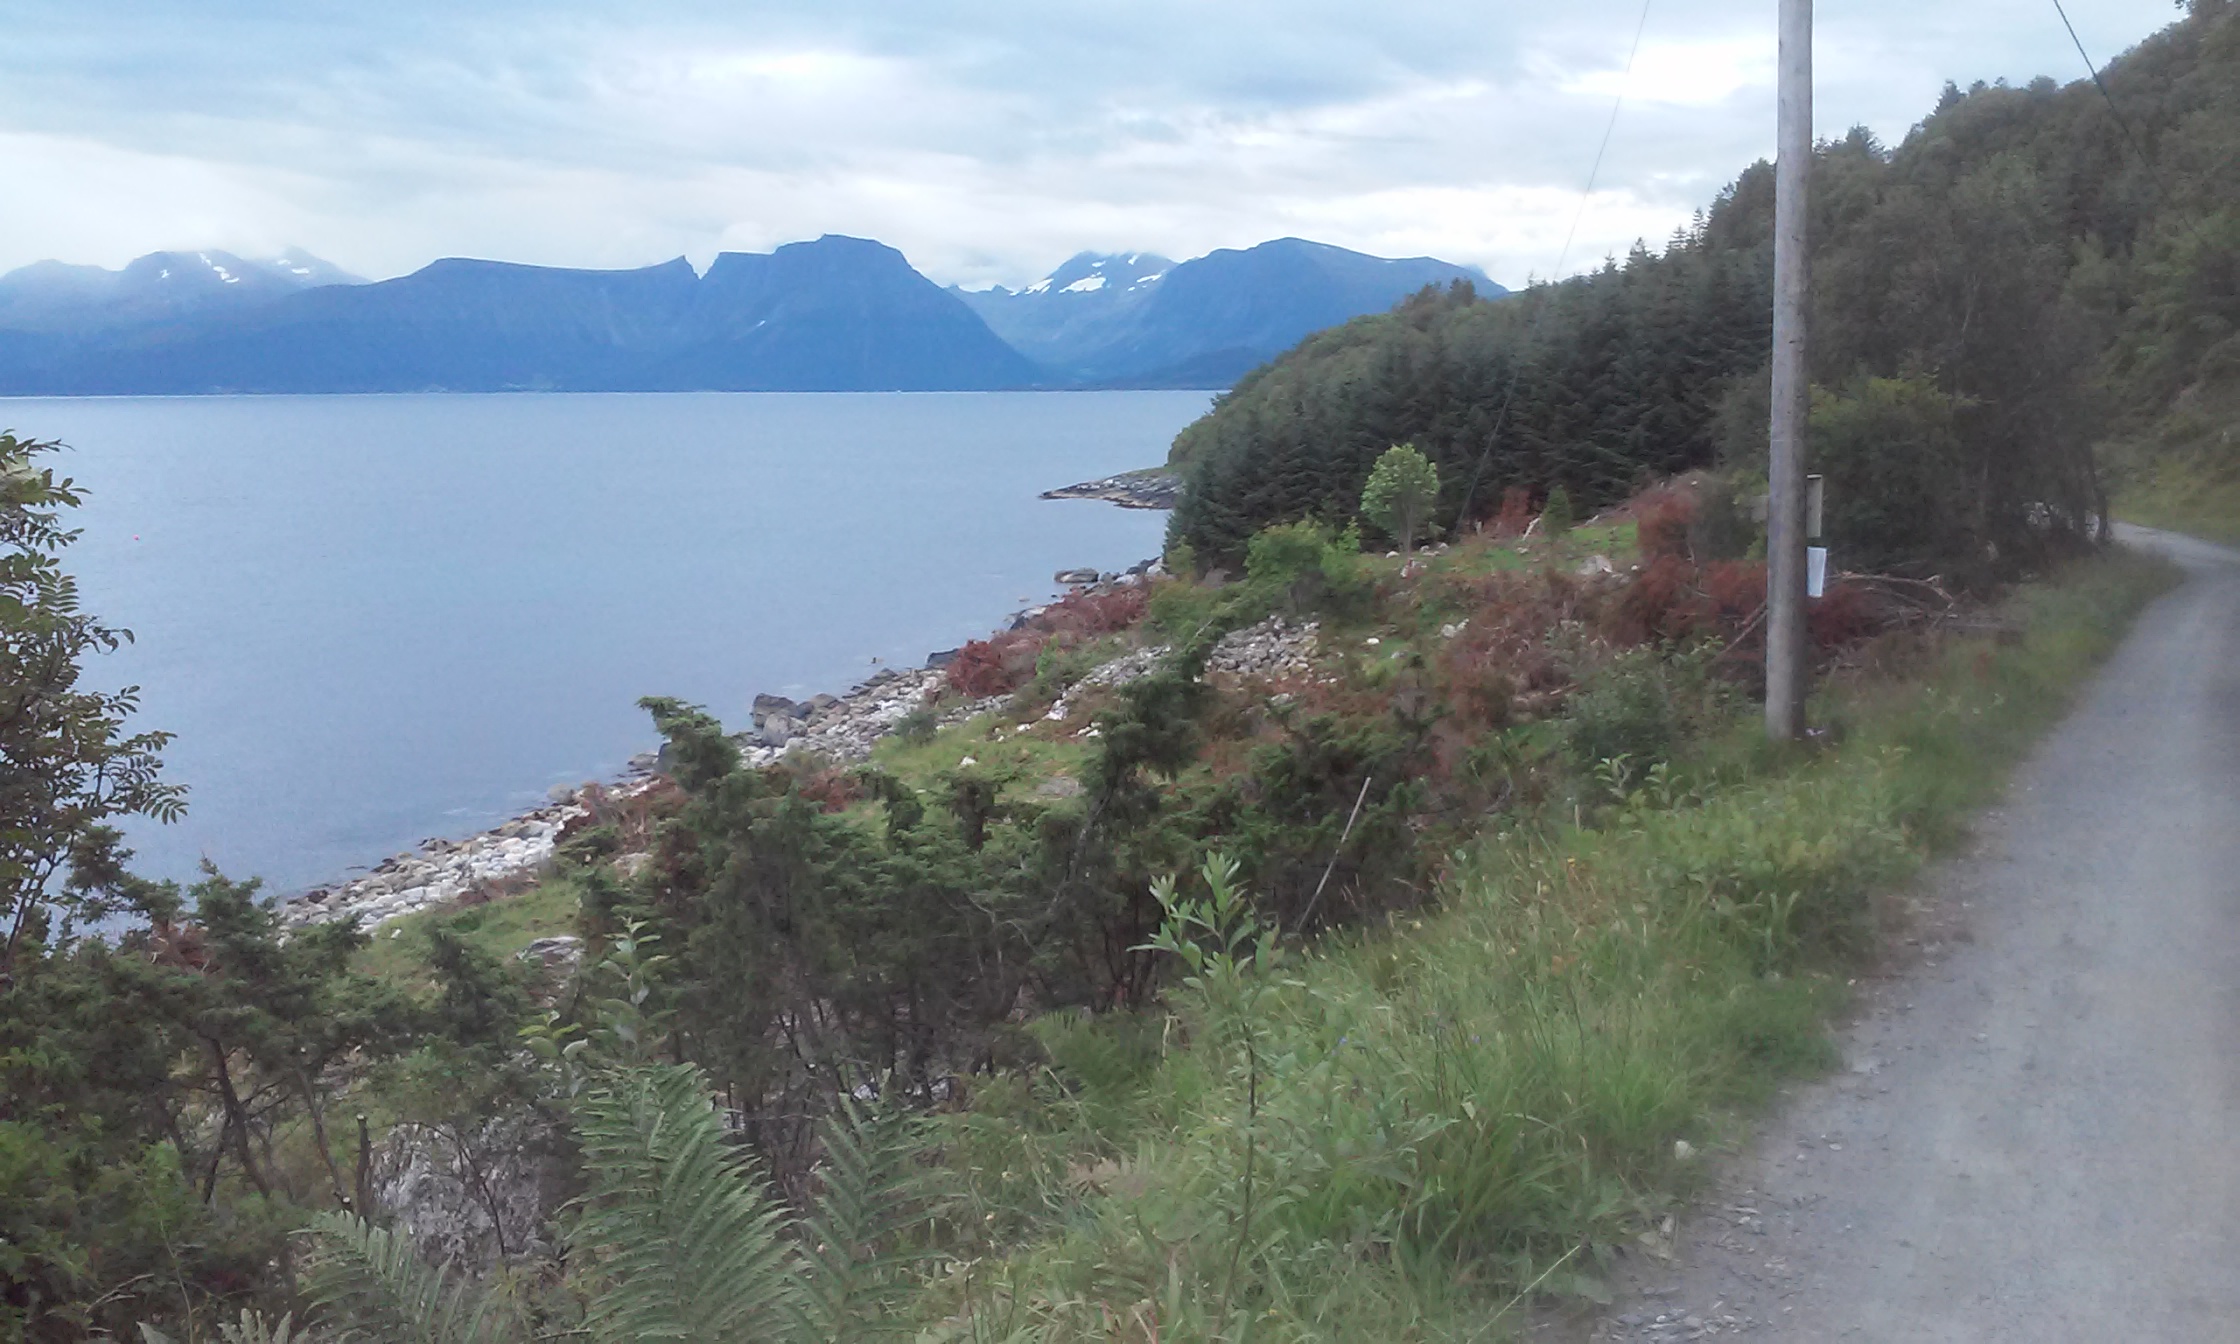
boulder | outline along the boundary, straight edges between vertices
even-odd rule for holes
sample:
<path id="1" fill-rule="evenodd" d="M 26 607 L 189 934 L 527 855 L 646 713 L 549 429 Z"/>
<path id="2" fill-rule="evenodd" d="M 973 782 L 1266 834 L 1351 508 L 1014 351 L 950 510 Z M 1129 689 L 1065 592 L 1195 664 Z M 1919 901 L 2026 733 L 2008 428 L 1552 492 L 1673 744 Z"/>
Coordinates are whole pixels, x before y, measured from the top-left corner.
<path id="1" fill-rule="evenodd" d="M 549 967 L 573 963 L 581 959 L 582 939 L 574 935 L 554 935 L 533 940 L 517 954 L 517 958 L 525 962 L 535 962 Z"/>
<path id="2" fill-rule="evenodd" d="M 786 714 L 773 713 L 764 718 L 758 715 L 759 725 L 756 737 L 763 746 L 782 747 L 803 733 L 803 726 L 800 721 Z"/>
<path id="3" fill-rule="evenodd" d="M 1070 568 L 1056 572 L 1054 580 L 1057 584 L 1067 586 L 1089 585 L 1099 581 L 1099 571 L 1093 568 Z"/>
<path id="4" fill-rule="evenodd" d="M 445 1135 L 417 1126 L 398 1126 L 376 1155 L 372 1171 L 375 1199 L 393 1226 L 409 1237 L 421 1253 L 481 1274 L 519 1257 L 551 1252 L 545 1231 L 570 1192 L 569 1143 L 556 1123 L 525 1107 L 493 1118 L 470 1133 Z"/>
<path id="5" fill-rule="evenodd" d="M 954 662 L 961 650 L 956 648 L 934 652 L 928 655 L 925 664 L 926 670 L 937 670 L 945 668 Z"/>
<path id="6" fill-rule="evenodd" d="M 772 716 L 800 717 L 800 705 L 788 698 L 761 692 L 755 696 L 752 707 L 752 717 L 754 725 L 759 728 Z"/>

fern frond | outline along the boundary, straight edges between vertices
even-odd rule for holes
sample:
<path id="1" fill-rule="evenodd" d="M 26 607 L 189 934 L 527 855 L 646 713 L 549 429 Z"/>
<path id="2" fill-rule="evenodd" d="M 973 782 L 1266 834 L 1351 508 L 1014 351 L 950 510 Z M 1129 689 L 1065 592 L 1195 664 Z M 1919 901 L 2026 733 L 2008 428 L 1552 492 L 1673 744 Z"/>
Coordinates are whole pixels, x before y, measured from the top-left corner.
<path id="1" fill-rule="evenodd" d="M 597 1278 L 585 1322 L 595 1338 L 606 1340 L 756 1341 L 781 1337 L 799 1312 L 782 1211 L 725 1140 L 699 1071 L 689 1066 L 635 1065 L 611 1071 L 571 1102 L 589 1189 L 573 1210 L 566 1233 L 570 1252 L 589 1262 Z"/>
<path id="2" fill-rule="evenodd" d="M 422 1261 L 409 1237 L 347 1214 L 325 1213 L 311 1223 L 314 1239 L 306 1268 L 305 1295 L 338 1341 L 364 1340 L 372 1344 L 508 1344 L 520 1335 L 508 1303 Z"/>
<path id="3" fill-rule="evenodd" d="M 276 1323 L 268 1323 L 261 1314 L 243 1307 L 238 1322 L 220 1321 L 220 1337 L 224 1344 L 297 1344 L 303 1337 L 293 1330 L 292 1313 L 282 1315 Z"/>
<path id="4" fill-rule="evenodd" d="M 924 1185 L 915 1160 L 922 1146 L 922 1125 L 914 1115 L 890 1106 L 868 1114 L 844 1098 L 841 1111 L 819 1126 L 823 1156 L 813 1210 L 802 1231 L 803 1339 L 841 1341 L 867 1340 L 909 1332 L 895 1306 L 907 1287 L 900 1272 L 912 1259 L 900 1246 Z"/>

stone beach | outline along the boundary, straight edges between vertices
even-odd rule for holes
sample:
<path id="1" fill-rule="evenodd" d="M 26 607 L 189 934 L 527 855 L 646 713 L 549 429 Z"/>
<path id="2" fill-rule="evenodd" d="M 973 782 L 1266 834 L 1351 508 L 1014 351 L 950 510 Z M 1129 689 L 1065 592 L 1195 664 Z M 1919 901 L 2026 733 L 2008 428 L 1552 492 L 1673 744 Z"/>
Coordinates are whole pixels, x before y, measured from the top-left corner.
<path id="1" fill-rule="evenodd" d="M 293 928 L 355 916 L 367 929 L 475 897 L 498 895 L 532 880 L 549 864 L 568 826 L 589 815 L 579 790 L 556 789 L 551 801 L 487 831 L 458 840 L 430 839 L 415 851 L 390 857 L 364 874 L 311 889 L 286 901 L 279 911 L 284 927 Z M 818 695 L 802 702 L 767 694 L 755 698 L 752 727 L 735 735 L 746 764 L 762 768 L 797 752 L 839 765 L 860 762 L 911 716 L 930 709 L 929 726 L 946 727 L 1007 706 L 1010 695 L 934 704 L 945 685 L 949 651 L 933 654 L 923 668 L 882 670 L 843 695 Z M 1314 650 L 1314 624 L 1287 624 L 1279 616 L 1223 638 L 1207 661 L 1209 676 L 1277 678 L 1301 674 Z M 1148 673 L 1167 652 L 1164 646 L 1134 649 L 1090 671 L 1058 700 L 1045 719 L 1063 722 L 1080 705 L 1082 690 L 1122 686 Z M 1059 573 L 1076 591 L 1093 592 L 1141 584 L 1163 572 L 1151 561 L 1120 575 L 1075 569 Z M 609 798 L 630 798 L 658 784 L 658 759 L 650 753 L 635 759 L 626 777 L 604 787 Z M 1042 612 L 1033 606 L 1007 623 L 1017 630 Z"/>
<path id="2" fill-rule="evenodd" d="M 368 929 L 478 895 L 495 895 L 531 880 L 550 862 L 568 825 L 589 815 L 578 790 L 560 789 L 548 804 L 462 840 L 429 840 L 413 853 L 392 856 L 362 876 L 309 890 L 281 906 L 282 925 L 292 928 L 354 916 Z M 843 695 L 817 695 L 801 702 L 765 693 L 754 700 L 752 727 L 735 735 L 746 764 L 763 768 L 797 752 L 839 765 L 860 762 L 910 717 L 930 710 L 929 727 L 946 727 L 1008 706 L 1013 696 L 937 702 L 945 686 L 949 651 L 933 654 L 923 668 L 881 671 Z M 1208 677 L 1278 680 L 1306 674 L 1316 649 L 1316 623 L 1292 623 L 1278 616 L 1222 638 L 1206 661 Z M 1169 648 L 1154 645 L 1129 651 L 1091 670 L 1059 697 L 1042 719 L 1064 723 L 1082 706 L 1083 692 L 1120 687 L 1151 672 Z M 1136 585 L 1161 572 L 1152 561 L 1121 575 L 1067 569 L 1058 577 L 1084 593 Z M 634 761 L 629 776 L 605 788 L 610 798 L 629 798 L 657 784 L 658 759 L 649 754 Z M 1034 606 L 1014 617 L 1008 627 L 1017 630 L 1044 610 Z"/>

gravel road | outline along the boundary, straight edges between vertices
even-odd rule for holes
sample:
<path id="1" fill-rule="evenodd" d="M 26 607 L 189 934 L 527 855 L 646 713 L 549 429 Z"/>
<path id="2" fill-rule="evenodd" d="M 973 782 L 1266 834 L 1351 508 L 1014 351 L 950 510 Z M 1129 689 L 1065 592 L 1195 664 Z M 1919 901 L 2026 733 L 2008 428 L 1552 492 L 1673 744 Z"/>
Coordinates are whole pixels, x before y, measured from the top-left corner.
<path id="1" fill-rule="evenodd" d="M 1667 1340 L 1734 1334 L 1794 1341 L 2240 1341 L 2240 553 L 2188 539 L 2125 528 L 2126 540 L 2170 554 L 2188 580 L 2149 609 L 2069 717 L 2019 770 L 2004 804 L 1983 818 L 1968 852 L 1930 872 L 1917 895 L 1919 950 L 1887 978 L 1861 984 L 1860 1016 L 1841 1037 L 1847 1067 L 1833 1078 L 1794 1089 L 1679 1223 L 1673 1258 L 1627 1257 L 1618 1302 L 1587 1320 L 1542 1320 L 1532 1339 Z"/>

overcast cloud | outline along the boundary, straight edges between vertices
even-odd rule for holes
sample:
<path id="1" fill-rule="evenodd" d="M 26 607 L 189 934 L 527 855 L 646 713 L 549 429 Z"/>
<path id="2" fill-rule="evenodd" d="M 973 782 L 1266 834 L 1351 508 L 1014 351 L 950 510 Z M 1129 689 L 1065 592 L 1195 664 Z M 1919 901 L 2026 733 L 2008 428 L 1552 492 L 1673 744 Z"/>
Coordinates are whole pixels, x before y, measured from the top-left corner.
<path id="1" fill-rule="evenodd" d="M 1374 252 L 1475 262 L 1507 284 L 1554 272 L 1614 99 L 1626 103 L 1564 270 L 1670 232 L 1772 143 L 1773 0 L 1652 0 L 1638 60 L 1624 73 L 1640 0 L 1465 5 L 1414 0 L 1148 0 L 1125 6 L 1050 0 L 926 0 L 619 4 L 550 0 L 204 1 L 3 0 L 0 50 L 0 270 L 47 257 L 112 265 L 160 247 L 221 247 L 254 256 L 294 243 L 372 278 L 400 274 L 447 254 L 580 266 L 634 266 L 839 232 L 883 239 L 941 282 L 1022 283 L 1078 250 L 1154 249 L 1180 258 L 1293 234 Z M 1819 9 L 1817 119 L 1823 135 L 1862 123 L 1894 142 L 1929 109 L 1943 83 L 2084 74 L 2049 0 L 1824 0 Z M 2168 0 L 2068 0 L 2087 47 L 2102 62 L 2178 16 Z"/>

